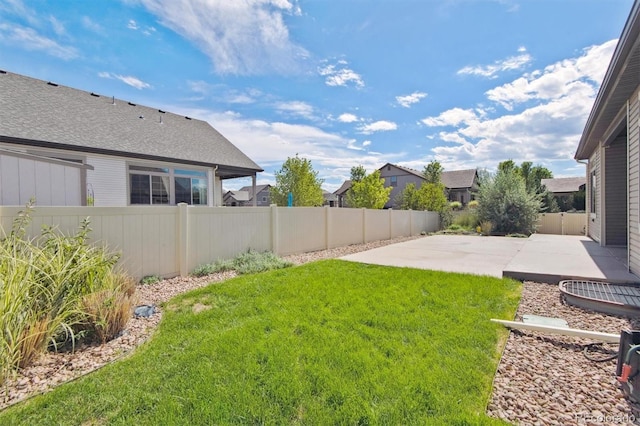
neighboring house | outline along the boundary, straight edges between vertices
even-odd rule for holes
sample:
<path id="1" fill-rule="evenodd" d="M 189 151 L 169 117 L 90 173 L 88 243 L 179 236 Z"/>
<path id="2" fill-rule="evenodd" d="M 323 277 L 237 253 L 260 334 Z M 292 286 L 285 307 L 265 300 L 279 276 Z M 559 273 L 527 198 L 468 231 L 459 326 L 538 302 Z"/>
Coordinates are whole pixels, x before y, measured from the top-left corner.
<path id="1" fill-rule="evenodd" d="M 244 191 L 236 190 L 238 191 L 230 190 L 225 192 L 224 191 L 223 202 L 223 206 L 242 206 L 250 200 L 248 191 Z"/>
<path id="2" fill-rule="evenodd" d="M 575 159 L 579 161 L 588 160 L 586 173 L 587 193 L 587 235 L 604 246 L 620 246 L 627 247 L 629 270 L 640 276 L 640 133 L 640 38 L 640 3 L 635 0 L 599 90 L 576 151 Z"/>
<path id="3" fill-rule="evenodd" d="M 339 188 L 333 193 L 336 197 L 337 208 L 338 207 L 348 207 L 346 199 L 346 195 L 348 191 L 351 187 L 351 180 L 348 180 L 344 181 L 340 188 Z"/>
<path id="4" fill-rule="evenodd" d="M 323 195 L 324 201 L 323 205 L 331 207 L 338 207 L 338 197 L 336 194 L 323 190 Z"/>
<path id="5" fill-rule="evenodd" d="M 255 190 L 257 194 L 257 197 L 253 197 L 254 192 L 252 186 L 246 186 L 237 191 L 226 191 L 224 198 L 224 206 L 269 206 L 271 203 L 271 198 L 270 191 L 271 185 L 267 184 L 257 185 Z"/>
<path id="6" fill-rule="evenodd" d="M 251 176 L 255 185 L 256 174 L 261 168 L 206 122 L 121 100 L 67 87 L 0 70 L 0 205 L 23 205 L 34 196 L 38 205 L 88 205 L 103 206 L 152 205 L 172 205 L 183 202 L 195 205 L 222 205 L 222 180 Z"/>
<path id="7" fill-rule="evenodd" d="M 479 189 L 477 168 L 472 169 L 449 171 L 442 171 L 441 182 L 444 184 L 448 191 L 448 197 L 449 201 L 456 201 L 465 206 L 471 201 L 475 199 L 476 194 Z"/>
<path id="8" fill-rule="evenodd" d="M 552 178 L 541 180 L 541 184 L 545 187 L 547 191 L 553 194 L 561 211 L 565 211 L 573 209 L 583 209 L 584 193 L 586 185 L 586 179 L 583 175 L 582 177 Z M 574 202 L 574 198 L 582 190 L 582 196 L 580 199 L 580 206 L 577 206 L 577 202 Z"/>
<path id="9" fill-rule="evenodd" d="M 478 189 L 478 178 L 477 169 L 469 169 L 467 170 L 443 171 L 441 177 L 441 181 L 447 189 L 449 201 L 458 201 L 465 205 L 470 201 L 473 200 Z M 413 183 L 418 189 L 425 180 L 422 172 L 409 168 L 388 163 L 379 169 L 382 176 L 385 180 L 385 186 L 393 188 L 391 192 L 389 201 L 384 208 L 398 208 L 398 198 L 408 183 Z"/>

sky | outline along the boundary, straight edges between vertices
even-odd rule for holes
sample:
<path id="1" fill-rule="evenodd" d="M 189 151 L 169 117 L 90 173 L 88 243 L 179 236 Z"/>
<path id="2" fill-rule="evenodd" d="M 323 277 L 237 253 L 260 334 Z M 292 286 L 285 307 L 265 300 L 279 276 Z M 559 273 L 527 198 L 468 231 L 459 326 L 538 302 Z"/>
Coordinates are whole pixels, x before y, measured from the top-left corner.
<path id="1" fill-rule="evenodd" d="M 502 160 L 527 161 L 549 168 L 556 177 L 583 176 L 586 170 L 573 157 L 599 87 L 632 6 L 631 0 L 108 0 L 0 0 L 0 69 L 205 120 L 265 170 L 257 177 L 257 184 L 272 184 L 287 157 L 308 158 L 326 190 L 333 191 L 349 176 L 351 168 L 362 164 L 369 173 L 389 162 L 421 171 L 430 161 L 438 160 L 447 171 L 480 167 L 492 172 Z M 225 191 L 250 184 L 250 179 L 225 180 Z"/>

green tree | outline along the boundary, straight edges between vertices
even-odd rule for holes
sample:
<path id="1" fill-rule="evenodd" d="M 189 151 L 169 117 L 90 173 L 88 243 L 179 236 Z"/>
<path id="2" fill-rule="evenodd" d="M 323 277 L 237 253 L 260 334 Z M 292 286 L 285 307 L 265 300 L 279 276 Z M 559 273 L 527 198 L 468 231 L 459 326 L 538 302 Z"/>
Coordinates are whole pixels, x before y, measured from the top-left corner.
<path id="1" fill-rule="evenodd" d="M 361 165 L 357 166 L 355 166 L 351 168 L 351 181 L 353 182 L 360 181 L 364 179 L 366 175 L 366 171 L 364 167 Z"/>
<path id="2" fill-rule="evenodd" d="M 529 193 L 526 188 L 525 181 L 515 168 L 508 167 L 501 167 L 495 176 L 490 176 L 484 179 L 480 187 L 478 198 L 479 203 L 478 210 L 478 215 L 480 222 L 487 221 L 492 222 L 494 232 L 509 234 L 514 233 L 531 234 L 535 229 L 535 224 L 542 205 L 540 194 Z"/>
<path id="3" fill-rule="evenodd" d="M 400 209 L 405 210 L 422 210 L 419 199 L 418 194 L 418 190 L 414 183 L 408 183 L 400 194 L 399 193 L 396 199 L 396 204 L 400 206 Z"/>
<path id="4" fill-rule="evenodd" d="M 314 171 L 310 160 L 298 157 L 297 153 L 295 157 L 289 157 L 284 163 L 281 169 L 275 173 L 276 184 L 270 188 L 271 200 L 279 206 L 288 206 L 288 201 L 289 193 L 293 194 L 293 206 L 320 206 L 324 203 L 323 192 L 321 188 L 323 180 L 318 178 L 318 173 Z"/>
<path id="5" fill-rule="evenodd" d="M 354 167 L 352 170 L 352 185 L 347 194 L 347 202 L 350 207 L 357 208 L 382 209 L 389 199 L 392 188 L 384 186 L 384 179 L 380 177 L 380 171 L 377 170 L 370 174 L 363 177 L 358 176 L 360 169 Z M 357 169 L 355 176 L 354 173 L 354 169 Z M 360 180 L 354 180 L 356 176 Z M 358 166 L 363 170 L 362 166 Z"/>
<path id="6" fill-rule="evenodd" d="M 428 165 L 424 167 L 423 173 L 424 179 L 425 177 L 427 183 L 431 183 L 436 184 L 441 182 L 441 178 L 443 170 L 443 168 L 439 162 L 433 159 Z"/>
<path id="7" fill-rule="evenodd" d="M 535 166 L 529 161 L 523 161 L 519 167 L 513 160 L 506 160 L 498 164 L 498 172 L 505 172 L 512 171 L 524 181 L 527 193 L 539 195 L 542 202 L 540 211 L 553 212 L 559 211 L 558 204 L 553 194 L 549 193 L 541 182 L 544 179 L 552 178 L 553 174 L 549 169 L 540 165 Z"/>

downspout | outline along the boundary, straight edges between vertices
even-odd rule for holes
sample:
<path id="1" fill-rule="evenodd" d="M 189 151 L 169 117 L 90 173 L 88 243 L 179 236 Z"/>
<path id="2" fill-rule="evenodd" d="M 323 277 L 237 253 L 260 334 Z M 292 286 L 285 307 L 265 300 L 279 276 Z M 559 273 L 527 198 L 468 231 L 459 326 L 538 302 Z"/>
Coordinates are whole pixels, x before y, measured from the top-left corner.
<path id="1" fill-rule="evenodd" d="M 213 173 L 212 192 L 212 206 L 215 207 L 216 207 L 216 173 L 218 169 L 218 165 L 215 165 L 214 169 L 213 167 Z"/>
<path id="2" fill-rule="evenodd" d="M 627 233 L 627 271 L 631 273 L 630 262 L 630 219 L 630 184 L 629 179 L 630 171 L 629 167 L 630 163 L 630 136 L 629 138 L 630 106 L 629 100 L 628 98 L 626 104 L 627 112 L 626 117 L 627 135 L 626 146 L 627 150 L 626 157 L 627 162 L 626 171 L 626 181 L 627 185 L 626 188 L 627 210 L 627 225 L 626 229 Z"/>

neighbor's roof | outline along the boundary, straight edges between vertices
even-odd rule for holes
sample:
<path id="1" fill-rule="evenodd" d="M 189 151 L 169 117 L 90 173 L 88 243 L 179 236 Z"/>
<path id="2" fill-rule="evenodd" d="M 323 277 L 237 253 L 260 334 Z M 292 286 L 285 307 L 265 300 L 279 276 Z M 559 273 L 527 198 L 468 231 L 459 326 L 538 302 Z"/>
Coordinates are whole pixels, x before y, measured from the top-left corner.
<path id="1" fill-rule="evenodd" d="M 334 194 L 339 195 L 343 195 L 350 189 L 352 184 L 351 180 L 345 180 L 341 186 L 335 192 L 334 190 Z"/>
<path id="2" fill-rule="evenodd" d="M 477 169 L 468 169 L 464 170 L 443 171 L 441 176 L 441 180 L 445 187 L 449 189 L 470 188 L 472 187 L 477 176 Z"/>
<path id="3" fill-rule="evenodd" d="M 545 179 L 541 179 L 541 183 L 545 186 L 548 191 L 552 193 L 566 193 L 579 191 L 581 186 L 586 184 L 586 176 L 580 177 L 554 178 Z"/>
<path id="4" fill-rule="evenodd" d="M 391 166 L 406 172 L 407 173 L 418 177 L 424 179 L 424 178 L 423 174 L 419 171 L 411 168 L 402 166 L 395 164 L 389 163 L 384 164 L 381 168 L 377 169 L 381 171 L 386 167 Z"/>
<path id="5" fill-rule="evenodd" d="M 225 193 L 225 196 L 231 197 L 237 201 L 248 201 L 250 200 L 249 193 L 246 191 L 239 190 L 237 191 L 233 190 L 229 190 L 229 191 Z"/>
<path id="6" fill-rule="evenodd" d="M 617 45 L 582 134 L 575 156 L 578 161 L 588 159 L 600 141 L 608 138 L 623 130 L 626 123 L 626 114 L 618 115 L 639 84 L 640 62 L 640 6 L 638 0 L 633 3 L 631 11 Z"/>
<path id="7" fill-rule="evenodd" d="M 249 200 L 253 200 L 253 190 L 252 186 L 245 186 L 241 188 L 240 187 L 240 191 L 246 191 L 249 195 Z M 267 184 L 264 184 L 260 185 L 256 185 L 256 193 L 259 193 L 264 190 L 270 188 L 271 185 Z"/>
<path id="8" fill-rule="evenodd" d="M 25 145 L 55 148 L 174 162 L 212 167 L 217 165 L 227 173 L 237 172 L 240 177 L 263 170 L 259 166 L 210 125 L 206 122 L 117 99 L 67 87 L 0 70 L 0 141 Z"/>

